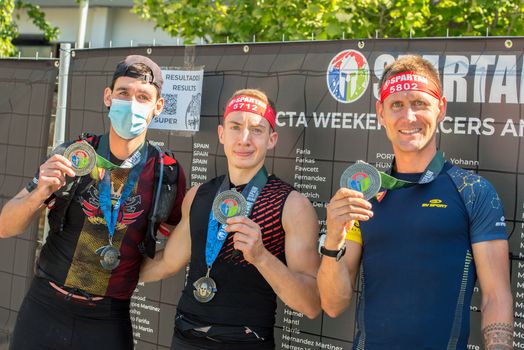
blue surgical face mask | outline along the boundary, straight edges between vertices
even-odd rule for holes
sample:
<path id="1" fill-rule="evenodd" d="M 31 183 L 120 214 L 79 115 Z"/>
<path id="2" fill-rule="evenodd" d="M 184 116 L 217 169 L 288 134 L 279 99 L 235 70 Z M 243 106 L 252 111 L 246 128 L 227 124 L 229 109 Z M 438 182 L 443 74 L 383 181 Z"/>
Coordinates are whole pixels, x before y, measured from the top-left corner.
<path id="1" fill-rule="evenodd" d="M 109 112 L 109 117 L 111 121 L 111 126 L 120 137 L 124 139 L 132 139 L 143 133 L 148 126 L 147 119 L 152 109 L 151 107 L 146 104 L 135 102 L 137 101 L 132 101 L 117 99 L 112 99 L 111 106 Z"/>

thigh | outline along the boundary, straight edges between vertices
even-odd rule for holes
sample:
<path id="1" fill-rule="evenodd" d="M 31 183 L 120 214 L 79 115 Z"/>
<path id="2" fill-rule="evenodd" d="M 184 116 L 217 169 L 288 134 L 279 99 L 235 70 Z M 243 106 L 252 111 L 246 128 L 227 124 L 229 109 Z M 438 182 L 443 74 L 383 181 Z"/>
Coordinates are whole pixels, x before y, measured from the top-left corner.
<path id="1" fill-rule="evenodd" d="M 10 350 L 40 350 L 47 349 L 60 350 L 62 349 L 67 350 L 71 349 L 72 329 L 72 317 L 59 311 L 50 306 L 40 302 L 29 294 L 24 300 L 19 311 L 13 334 L 10 343 Z"/>
<path id="2" fill-rule="evenodd" d="M 198 346 L 189 344 L 182 340 L 178 338 L 174 335 L 172 339 L 171 347 L 170 350 L 205 350 L 205 348 Z"/>
<path id="3" fill-rule="evenodd" d="M 74 324 L 73 345 L 72 349 L 85 350 L 134 350 L 132 327 L 129 316 L 124 318 L 102 320 L 100 319 L 76 318 Z"/>
<path id="4" fill-rule="evenodd" d="M 274 350 L 275 346 L 273 338 L 263 342 L 220 342 L 204 337 L 200 337 L 194 336 L 190 333 L 186 332 L 182 332 L 177 328 L 175 327 L 170 350 Z"/>

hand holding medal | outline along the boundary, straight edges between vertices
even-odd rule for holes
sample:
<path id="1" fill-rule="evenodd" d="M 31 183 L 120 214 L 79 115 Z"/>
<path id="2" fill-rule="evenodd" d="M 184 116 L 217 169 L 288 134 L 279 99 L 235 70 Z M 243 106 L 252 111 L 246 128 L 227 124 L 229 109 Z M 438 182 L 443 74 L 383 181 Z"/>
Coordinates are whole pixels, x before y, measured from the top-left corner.
<path id="1" fill-rule="evenodd" d="M 83 176 L 91 173 L 96 163 L 96 158 L 97 154 L 93 147 L 85 141 L 78 141 L 70 145 L 64 152 L 64 157 L 68 159 L 71 163 L 76 176 Z"/>
<path id="2" fill-rule="evenodd" d="M 60 147 L 53 151 L 53 152 L 45 162 L 40 166 L 38 176 L 38 188 L 45 191 L 43 196 L 47 198 L 63 188 L 67 182 L 72 182 L 69 180 L 75 178 L 76 174 L 74 167 L 69 159 L 68 159 L 62 155 L 64 149 Z"/>
<path id="3" fill-rule="evenodd" d="M 235 251 L 243 255 L 243 259 L 255 266 L 260 259 L 267 251 L 263 243 L 261 230 L 259 225 L 248 217 L 237 216 L 228 220 L 228 226 L 224 229 L 228 232 L 234 234 L 233 239 Z"/>
<path id="4" fill-rule="evenodd" d="M 343 173 L 340 180 L 340 187 L 343 187 L 355 190 L 363 193 L 365 199 L 369 200 L 377 194 L 381 187 L 381 177 L 379 171 L 373 166 L 367 163 L 360 161 L 348 167 Z"/>
<path id="5" fill-rule="evenodd" d="M 378 192 L 381 188 L 388 191 L 411 187 L 420 184 L 428 183 L 434 180 L 442 170 L 445 162 L 442 151 L 437 151 L 430 163 L 422 174 L 417 182 L 412 182 L 396 178 L 384 172 L 380 172 L 373 166 L 364 162 L 360 161 L 350 166 L 343 172 L 340 182 L 341 187 L 333 197 L 327 207 L 327 216 L 328 238 L 329 234 L 337 236 L 335 241 L 343 240 L 344 232 L 351 228 L 354 220 L 365 221 L 369 220 L 373 215 L 369 200 L 376 196 Z"/>
<path id="6" fill-rule="evenodd" d="M 212 209 L 214 215 L 217 221 L 222 225 L 226 225 L 227 219 L 237 216 L 246 216 L 247 212 L 247 202 L 242 194 L 235 190 L 228 190 L 220 193 L 216 196 L 213 202 Z"/>
<path id="7" fill-rule="evenodd" d="M 218 230 L 217 237 L 218 241 L 223 241 L 226 239 L 227 235 L 225 228 L 228 219 L 238 216 L 246 216 L 247 212 L 247 202 L 244 196 L 236 190 L 227 190 L 219 193 L 215 198 L 212 205 L 212 213 L 215 219 L 222 225 L 222 229 Z M 208 302 L 215 296 L 217 290 L 215 281 L 209 276 L 211 270 L 209 267 L 206 274 L 193 283 L 194 288 L 193 292 L 194 296 L 198 301 L 203 303 Z"/>
<path id="8" fill-rule="evenodd" d="M 242 193 L 230 189 L 230 183 L 228 175 L 226 175 L 215 197 L 209 216 L 208 227 L 205 251 L 205 258 L 207 269 L 206 275 L 200 278 L 193 283 L 194 288 L 193 293 L 196 300 L 203 303 L 212 300 L 218 291 L 217 285 L 210 275 L 212 268 L 214 262 L 218 256 L 223 245 L 226 240 L 228 233 L 236 231 L 235 225 L 238 221 L 247 220 L 253 222 L 247 218 L 252 208 L 261 191 L 267 182 L 268 176 L 266 169 L 262 167 L 243 189 Z M 229 220 L 231 227 L 227 224 Z"/>
<path id="9" fill-rule="evenodd" d="M 363 162 L 357 162 L 346 169 L 343 173 L 340 180 L 340 188 L 332 198 L 330 202 L 327 206 L 327 215 L 326 219 L 327 227 L 327 235 L 326 240 L 335 246 L 343 243 L 345 236 L 345 231 L 353 225 L 354 220 L 367 221 L 373 216 L 372 207 L 369 199 L 373 198 L 377 193 L 381 186 L 381 178 L 379 172 L 372 166 Z"/>

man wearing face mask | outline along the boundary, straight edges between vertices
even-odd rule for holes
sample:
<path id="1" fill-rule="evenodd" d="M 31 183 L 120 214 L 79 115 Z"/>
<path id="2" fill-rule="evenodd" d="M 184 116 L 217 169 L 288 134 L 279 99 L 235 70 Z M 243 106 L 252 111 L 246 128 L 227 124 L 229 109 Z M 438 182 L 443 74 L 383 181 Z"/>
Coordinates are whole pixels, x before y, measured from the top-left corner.
<path id="1" fill-rule="evenodd" d="M 162 110 L 164 102 L 160 94 L 163 82 L 161 71 L 157 64 L 145 56 L 131 55 L 117 65 L 111 85 L 104 92 L 104 103 L 109 109 L 108 115 L 111 126 L 108 134 L 90 137 L 60 145 L 42 165 L 32 182 L 5 205 L 0 214 L 0 237 L 9 237 L 21 233 L 46 205 L 50 208 L 48 237 L 38 260 L 35 277 L 20 310 L 11 343 L 11 349 L 79 349 L 116 350 L 133 349 L 133 338 L 129 312 L 130 298 L 136 286 L 143 254 L 154 252 L 154 235 L 159 223 L 151 218 L 161 217 L 167 224 L 176 225 L 181 219 L 181 205 L 185 190 L 185 177 L 176 160 L 148 143 L 145 138 L 148 125 Z M 97 151 L 83 160 L 96 162 L 94 168 L 85 175 L 80 174 L 75 158 L 65 157 L 67 150 L 79 146 L 76 152 L 89 154 L 89 145 Z M 172 204 L 166 211 L 166 196 Z M 169 191 L 161 184 L 170 182 Z M 159 169 L 166 176 L 158 177 Z"/>

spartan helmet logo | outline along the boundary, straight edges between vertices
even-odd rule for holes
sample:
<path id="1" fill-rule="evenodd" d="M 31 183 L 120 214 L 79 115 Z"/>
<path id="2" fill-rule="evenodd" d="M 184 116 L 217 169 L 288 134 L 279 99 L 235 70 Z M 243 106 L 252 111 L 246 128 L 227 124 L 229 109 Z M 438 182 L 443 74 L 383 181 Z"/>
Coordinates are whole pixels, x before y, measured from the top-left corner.
<path id="1" fill-rule="evenodd" d="M 327 70 L 327 82 L 328 88 L 332 96 L 338 101 L 344 103 L 349 103 L 354 102 L 360 98 L 367 89 L 370 79 L 369 66 L 365 57 L 360 52 L 353 50 L 346 50 L 337 54 L 331 61 Z"/>

